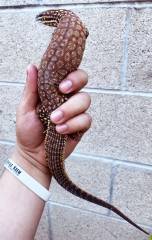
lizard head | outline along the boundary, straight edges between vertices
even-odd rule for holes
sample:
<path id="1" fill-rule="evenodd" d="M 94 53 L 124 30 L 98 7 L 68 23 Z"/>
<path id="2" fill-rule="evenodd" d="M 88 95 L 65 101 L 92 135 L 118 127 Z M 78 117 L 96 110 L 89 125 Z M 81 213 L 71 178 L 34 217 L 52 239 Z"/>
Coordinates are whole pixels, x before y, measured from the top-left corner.
<path id="1" fill-rule="evenodd" d="M 57 27 L 58 23 L 60 22 L 61 18 L 67 15 L 74 16 L 76 16 L 72 11 L 63 9 L 50 9 L 52 10 L 48 10 L 41 13 L 36 16 L 36 20 L 48 26 L 55 27 Z M 89 32 L 87 28 L 83 25 L 84 29 L 85 29 L 86 37 L 87 38 L 89 34 Z"/>
<path id="2" fill-rule="evenodd" d="M 59 9 L 59 10 L 57 9 L 55 10 L 51 9 L 53 10 L 48 10 L 41 13 L 36 16 L 36 20 L 43 23 L 44 24 L 48 26 L 54 27 L 58 27 L 57 26 L 61 18 L 62 17 L 68 13 L 68 11 L 63 9 Z"/>

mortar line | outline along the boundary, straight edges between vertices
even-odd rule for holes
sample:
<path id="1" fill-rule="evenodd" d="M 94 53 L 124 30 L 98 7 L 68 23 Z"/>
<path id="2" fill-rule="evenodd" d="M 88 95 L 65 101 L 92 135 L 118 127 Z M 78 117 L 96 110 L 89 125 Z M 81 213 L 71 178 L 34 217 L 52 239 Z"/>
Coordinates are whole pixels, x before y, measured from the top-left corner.
<path id="1" fill-rule="evenodd" d="M 121 92 L 121 90 L 107 89 L 91 88 L 87 87 L 82 90 L 83 91 L 90 93 L 108 94 L 121 95 L 128 96 L 126 95 L 130 96 L 134 96 L 149 97 L 151 98 L 152 96 L 152 92 L 147 92 L 135 91 L 131 91 L 125 90 L 127 91 L 122 90 Z"/>
<path id="2" fill-rule="evenodd" d="M 109 197 L 109 203 L 112 204 L 113 194 L 114 182 L 117 171 L 117 164 L 113 162 L 111 169 L 110 182 Z M 108 215 L 109 217 L 111 212 L 109 208 L 108 210 Z"/>
<path id="3" fill-rule="evenodd" d="M 110 157 L 108 157 L 101 155 L 102 156 L 98 155 L 88 154 L 78 153 L 75 153 L 71 154 L 71 158 L 72 156 L 75 157 L 83 158 L 85 160 L 92 159 L 104 162 L 107 163 L 105 162 L 113 163 L 121 165 L 124 165 L 130 167 L 134 167 L 142 169 L 152 170 L 152 164 L 144 163 L 140 162 L 136 162 L 127 160 L 122 160 Z"/>
<path id="4" fill-rule="evenodd" d="M 0 86 L 6 86 L 4 85 L 13 86 L 23 86 L 21 87 L 25 86 L 25 83 L 20 82 L 16 82 L 4 81 L 0 81 Z"/>
<path id="5" fill-rule="evenodd" d="M 108 94 L 123 95 L 135 96 L 150 97 L 151 99 L 152 95 L 152 92 L 145 92 L 135 91 L 131 91 L 125 90 L 127 91 L 121 90 L 123 91 L 119 90 L 112 89 L 108 89 L 92 88 L 86 87 L 81 91 L 84 91 L 90 93 Z M 25 86 L 25 82 L 16 82 L 4 81 L 0 81 L 0 86 L 19 86 L 23 87 Z"/>
<path id="6" fill-rule="evenodd" d="M 121 68 L 120 73 L 121 89 L 122 90 L 127 90 L 127 74 L 128 58 L 128 37 L 129 33 L 130 17 L 130 9 L 128 9 L 126 13 L 125 25 L 125 29 L 123 39 L 123 54 Z"/>
<path id="7" fill-rule="evenodd" d="M 71 208 L 72 209 L 81 211 L 87 213 L 92 214 L 96 214 L 100 216 L 104 216 L 108 217 L 107 213 L 104 213 L 100 212 L 102 213 L 92 210 L 93 209 L 88 209 L 82 208 L 68 204 L 64 203 L 62 203 L 55 201 L 49 200 L 49 202 L 51 205 L 55 205 L 63 207 Z M 107 209 L 105 208 L 101 206 L 101 208 Z M 86 201 L 85 199 L 84 201 Z"/>
<path id="8" fill-rule="evenodd" d="M 53 201 L 49 201 L 49 204 L 53 206 L 53 205 L 58 206 L 64 208 L 68 208 L 73 210 L 80 211 L 84 213 L 90 214 L 94 214 L 100 217 L 103 217 L 107 219 L 115 220 L 122 223 L 127 223 L 126 221 L 116 216 L 108 216 L 107 214 L 96 212 L 92 210 L 79 208 L 77 207 L 66 204 L 60 203 Z M 139 222 L 137 223 L 141 225 L 139 226 L 141 226 L 151 229 L 151 226 L 146 224 L 143 224 L 139 223 Z"/>
<path id="9" fill-rule="evenodd" d="M 90 154 L 82 153 L 74 152 L 76 153 L 72 153 L 70 157 L 69 158 L 69 159 L 73 157 L 79 158 L 83 158 L 84 161 L 85 159 L 85 161 L 89 159 L 100 161 L 107 163 L 109 163 L 114 164 L 112 163 L 123 165 L 130 167 L 142 168 L 143 170 L 143 168 L 148 170 L 152 170 L 152 164 L 144 163 L 140 162 L 136 162 L 127 160 L 122 160 L 115 158 L 105 156 L 101 155 Z M 2 139 L 0 139 L 0 144 L 13 146 L 15 145 L 15 141 L 6 140 Z"/>
<path id="10" fill-rule="evenodd" d="M 53 240 L 52 233 L 52 227 L 51 223 L 50 210 L 50 206 L 49 202 L 45 203 L 47 204 L 47 212 L 48 216 L 47 217 L 49 229 L 48 230 L 49 240 Z"/>
<path id="11" fill-rule="evenodd" d="M 40 2 L 36 4 L 17 5 L 1 6 L 0 5 L 0 10 L 8 10 L 27 9 L 31 9 L 35 8 L 36 9 L 49 7 L 60 8 L 75 8 L 73 9 L 84 7 L 82 8 L 87 8 L 91 6 L 93 9 L 94 7 L 96 8 L 100 7 L 105 8 L 140 8 L 152 8 L 152 4 L 151 1 L 140 1 L 140 0 L 133 2 L 131 0 L 126 2 L 127 1 L 118 2 L 120 1 L 110 2 L 99 2 L 99 1 L 92 3 L 86 3 L 82 2 L 76 3 L 61 3 L 55 4 L 57 3 L 51 4 L 43 4 L 43 2 Z"/>
<path id="12" fill-rule="evenodd" d="M 0 139 L 0 144 L 8 145 L 13 146 L 15 145 L 15 141 L 6 140 Z"/>

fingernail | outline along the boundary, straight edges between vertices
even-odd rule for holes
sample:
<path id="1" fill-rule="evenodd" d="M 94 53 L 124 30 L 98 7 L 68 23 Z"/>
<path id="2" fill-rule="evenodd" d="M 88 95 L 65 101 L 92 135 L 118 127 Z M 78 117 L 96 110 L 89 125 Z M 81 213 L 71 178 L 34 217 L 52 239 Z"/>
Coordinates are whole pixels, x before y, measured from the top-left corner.
<path id="1" fill-rule="evenodd" d="M 29 74 L 29 70 L 27 66 L 26 73 L 26 79 L 27 81 Z"/>
<path id="2" fill-rule="evenodd" d="M 28 75 L 32 67 L 31 63 L 29 66 L 28 64 L 26 71 L 27 71 L 27 75 Z"/>
<path id="3" fill-rule="evenodd" d="M 26 72 L 27 76 L 27 81 L 29 78 L 29 74 L 32 68 L 32 65 L 31 64 L 27 66 Z"/>
<path id="4" fill-rule="evenodd" d="M 62 119 L 63 115 L 63 112 L 59 110 L 55 111 L 51 114 L 51 120 L 55 121 L 56 122 Z"/>
<path id="5" fill-rule="evenodd" d="M 65 124 L 60 125 L 56 126 L 56 131 L 60 133 L 62 133 L 66 132 L 66 131 L 68 128 L 69 127 Z"/>
<path id="6" fill-rule="evenodd" d="M 69 80 L 65 80 L 60 84 L 60 88 L 65 92 L 71 91 L 70 90 L 72 86 L 72 82 Z"/>

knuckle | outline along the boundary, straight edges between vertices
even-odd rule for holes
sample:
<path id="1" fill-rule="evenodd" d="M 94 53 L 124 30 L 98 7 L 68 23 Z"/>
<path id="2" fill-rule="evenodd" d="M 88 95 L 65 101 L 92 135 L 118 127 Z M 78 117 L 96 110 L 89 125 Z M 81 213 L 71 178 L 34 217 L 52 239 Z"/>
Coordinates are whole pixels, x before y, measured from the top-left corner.
<path id="1" fill-rule="evenodd" d="M 73 85 L 77 86 L 78 85 L 86 85 L 88 82 L 88 75 L 84 70 L 78 69 L 78 70 L 71 73 L 66 77 L 71 80 L 73 83 Z M 78 80 L 79 78 L 79 82 Z"/>
<path id="2" fill-rule="evenodd" d="M 88 83 L 88 79 L 89 77 L 87 73 L 85 71 L 84 73 L 84 80 L 86 84 Z"/>
<path id="3" fill-rule="evenodd" d="M 77 76 L 77 71 L 73 71 L 75 72 L 71 72 L 67 77 L 69 79 L 73 82 L 75 83 L 76 82 L 78 77 Z"/>
<path id="4" fill-rule="evenodd" d="M 77 70 L 80 72 L 81 78 L 83 81 L 83 82 L 87 83 L 88 81 L 88 73 L 85 71 L 81 69 Z"/>
<path id="5" fill-rule="evenodd" d="M 91 98 L 89 94 L 85 92 L 81 92 L 80 94 L 81 94 L 82 101 L 88 105 L 89 107 L 91 103 Z"/>
<path id="6" fill-rule="evenodd" d="M 92 117 L 87 113 L 85 113 L 86 119 L 86 123 L 89 129 L 90 125 L 91 127 L 92 121 Z"/>

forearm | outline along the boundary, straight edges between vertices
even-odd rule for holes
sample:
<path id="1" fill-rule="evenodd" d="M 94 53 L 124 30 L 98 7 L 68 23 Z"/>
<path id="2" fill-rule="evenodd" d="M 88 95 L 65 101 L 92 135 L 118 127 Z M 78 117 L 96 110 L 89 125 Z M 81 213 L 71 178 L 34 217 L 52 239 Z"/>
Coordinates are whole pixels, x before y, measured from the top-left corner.
<path id="1" fill-rule="evenodd" d="M 0 179 L 0 224 L 1 228 L 0 229 L 0 239 L 10 240 L 11 238 L 18 240 L 22 239 L 23 240 L 33 240 L 38 224 L 44 208 L 44 201 L 41 199 L 34 193 L 30 190 L 6 169 Z M 30 175 L 38 181 L 47 188 L 49 188 L 50 181 L 50 177 L 45 175 L 45 174 L 38 170 L 33 167 L 30 163 L 23 159 L 22 160 L 18 159 L 12 159 L 15 161 Z"/>

